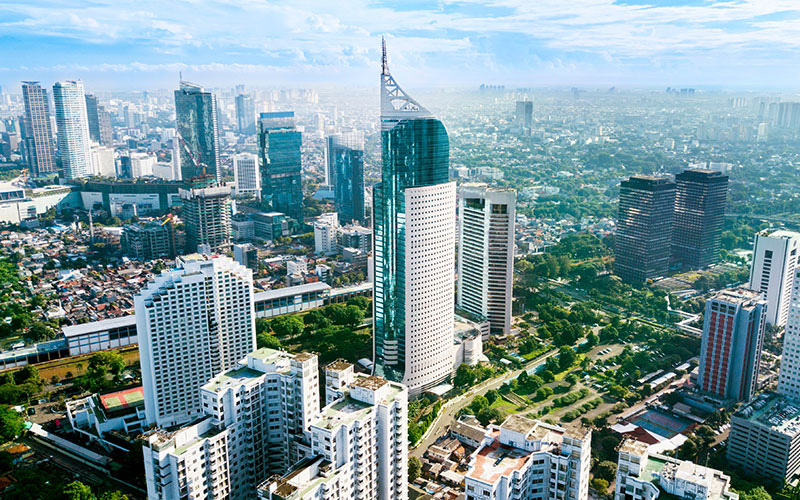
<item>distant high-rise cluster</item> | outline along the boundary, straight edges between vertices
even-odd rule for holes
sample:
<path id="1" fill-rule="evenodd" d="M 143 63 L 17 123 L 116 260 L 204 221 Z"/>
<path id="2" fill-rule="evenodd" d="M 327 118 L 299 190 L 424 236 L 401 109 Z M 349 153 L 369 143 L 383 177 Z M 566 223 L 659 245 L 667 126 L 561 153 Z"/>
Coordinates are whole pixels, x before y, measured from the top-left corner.
<path id="1" fill-rule="evenodd" d="M 728 177 L 719 171 L 702 169 L 687 169 L 676 176 L 674 182 L 665 177 L 635 176 L 621 183 L 618 216 L 614 272 L 625 281 L 637 283 L 664 276 L 671 270 L 702 269 L 715 263 L 719 257 L 720 242 L 727 198 Z"/>

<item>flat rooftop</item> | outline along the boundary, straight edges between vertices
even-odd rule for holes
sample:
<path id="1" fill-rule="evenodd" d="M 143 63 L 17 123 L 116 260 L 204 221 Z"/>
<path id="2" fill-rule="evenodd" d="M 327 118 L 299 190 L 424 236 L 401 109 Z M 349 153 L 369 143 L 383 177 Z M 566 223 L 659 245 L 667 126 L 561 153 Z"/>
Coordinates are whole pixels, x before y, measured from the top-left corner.
<path id="1" fill-rule="evenodd" d="M 487 484 L 493 484 L 502 477 L 511 475 L 515 471 L 521 470 L 533 453 L 499 444 L 498 435 L 494 440 L 491 444 L 483 446 L 474 456 L 474 461 L 466 477 L 480 481 Z"/>
<path id="2" fill-rule="evenodd" d="M 253 293 L 253 303 L 263 302 L 274 299 L 298 295 L 300 294 L 326 291 L 331 289 L 330 285 L 323 282 L 313 282 L 315 283 L 310 283 L 259 292 Z"/>
<path id="3" fill-rule="evenodd" d="M 380 377 L 374 376 L 369 376 L 365 377 L 359 377 L 351 384 L 356 387 L 360 387 L 372 390 L 378 390 L 389 382 L 385 379 Z"/>
<path id="4" fill-rule="evenodd" d="M 143 387 L 139 386 L 121 391 L 100 395 L 98 397 L 103 408 L 107 413 L 135 408 L 144 405 L 144 400 Z"/>
<path id="5" fill-rule="evenodd" d="M 501 425 L 501 429 L 505 429 L 525 435 L 527 435 L 533 431 L 537 427 L 538 423 L 537 421 L 519 415 L 513 414 L 508 417 Z"/>
<path id="6" fill-rule="evenodd" d="M 225 372 L 216 376 L 202 387 L 213 392 L 218 392 L 223 391 L 229 388 L 235 387 L 252 380 L 254 380 L 264 375 L 264 373 L 245 367 Z"/>
<path id="7" fill-rule="evenodd" d="M 722 301 L 733 304 L 744 304 L 761 298 L 760 292 L 743 288 L 735 288 L 737 289 L 725 290 L 720 291 L 714 295 L 713 299 L 715 300 Z"/>
<path id="8" fill-rule="evenodd" d="M 62 327 L 62 331 L 65 337 L 68 338 L 91 333 L 95 333 L 117 328 L 136 326 L 136 319 L 135 315 L 128 315 L 115 318 Z"/>
<path id="9" fill-rule="evenodd" d="M 747 406 L 743 407 L 734 415 L 749 421 L 769 428 L 774 431 L 790 436 L 795 436 L 800 433 L 800 403 L 775 393 L 763 393 Z"/>
<path id="10" fill-rule="evenodd" d="M 325 366 L 325 369 L 335 371 L 340 371 L 348 369 L 353 367 L 352 364 L 342 360 L 337 360 Z"/>

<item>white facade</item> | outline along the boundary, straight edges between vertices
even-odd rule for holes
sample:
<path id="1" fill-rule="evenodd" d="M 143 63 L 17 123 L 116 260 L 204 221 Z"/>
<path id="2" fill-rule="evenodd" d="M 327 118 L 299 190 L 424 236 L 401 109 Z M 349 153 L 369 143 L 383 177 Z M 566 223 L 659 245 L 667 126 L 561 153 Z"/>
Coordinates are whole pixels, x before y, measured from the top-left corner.
<path id="1" fill-rule="evenodd" d="M 139 152 L 131 152 L 130 156 L 131 174 L 132 178 L 137 178 L 147 176 L 153 176 L 154 174 L 153 170 L 157 162 L 157 159 L 155 155 L 149 153 Z"/>
<path id="2" fill-rule="evenodd" d="M 519 415 L 510 415 L 500 427 L 491 426 L 479 448 L 470 457 L 469 468 L 465 478 L 466 500 L 510 500 L 519 498 L 537 500 L 587 500 L 591 461 L 591 431 L 587 429 L 567 430 L 561 427 L 526 418 Z"/>
<path id="3" fill-rule="evenodd" d="M 114 148 L 106 146 L 93 145 L 91 149 L 92 156 L 93 174 L 98 176 L 114 178 L 116 177 L 116 168 L 115 163 Z"/>
<path id="4" fill-rule="evenodd" d="M 403 386 L 375 376 L 356 375 L 337 393 L 339 397 L 323 409 L 319 417 L 312 422 L 309 428 L 311 439 L 311 456 L 316 457 L 312 462 L 300 465 L 285 477 L 267 480 L 259 487 L 258 498 L 262 500 L 330 500 L 347 499 L 370 500 L 407 500 L 408 494 L 407 389 Z"/>
<path id="5" fill-rule="evenodd" d="M 212 258 L 194 255 L 180 259 L 178 269 L 163 272 L 134 298 L 147 421 L 164 428 L 184 424 L 202 416 L 199 388 L 215 375 L 234 366 L 255 348 L 255 315 L 253 303 L 252 271 L 226 257 Z"/>
<path id="6" fill-rule="evenodd" d="M 260 199 L 261 189 L 261 176 L 259 171 L 258 156 L 251 153 L 240 153 L 233 156 L 233 166 L 236 190 L 236 195 L 252 195 Z"/>
<path id="7" fill-rule="evenodd" d="M 442 184 L 408 189 L 404 191 L 406 213 L 405 236 L 405 369 L 403 383 L 408 387 L 410 394 L 418 394 L 444 380 L 452 373 L 454 333 L 454 269 L 456 184 L 451 182 Z"/>
<path id="8" fill-rule="evenodd" d="M 777 391 L 796 400 L 800 400 L 800 266 L 794 270 L 794 280 L 790 295 L 788 316 L 784 332 L 783 348 L 782 352 Z"/>
<path id="9" fill-rule="evenodd" d="M 327 222 L 318 222 L 314 224 L 314 231 L 315 253 L 319 255 L 333 255 L 337 253 L 338 248 L 336 236 L 337 226 Z"/>
<path id="10" fill-rule="evenodd" d="M 308 265 L 307 261 L 300 259 L 294 259 L 286 261 L 287 276 L 291 276 L 297 274 L 303 274 L 308 273 Z"/>
<path id="11" fill-rule="evenodd" d="M 777 326 L 785 326 L 787 319 L 794 275 L 800 253 L 800 233 L 780 230 L 770 233 L 764 232 L 757 234 L 755 238 L 749 288 L 761 292 L 768 305 L 766 316 L 766 323 Z"/>
<path id="12" fill-rule="evenodd" d="M 627 437 L 619 447 L 618 462 L 614 500 L 653 500 L 659 496 L 661 490 L 676 497 L 689 500 L 738 500 L 739 496 L 729 490 L 730 477 L 717 470 L 695 464 L 691 462 L 648 452 L 648 445 Z"/>
<path id="13" fill-rule="evenodd" d="M 65 178 L 69 180 L 90 176 L 93 171 L 90 137 L 83 82 L 79 81 L 64 81 L 53 84 L 53 95 L 55 107 L 55 115 L 58 134 L 58 148 L 60 152 Z"/>
<path id="14" fill-rule="evenodd" d="M 219 498 L 242 500 L 254 498 L 257 485 L 271 475 L 285 473 L 291 465 L 308 456 L 311 447 L 306 430 L 320 412 L 317 356 L 303 353 L 295 355 L 270 349 L 260 349 L 248 355 L 239 367 L 217 375 L 200 389 L 205 420 L 181 429 L 173 436 L 159 429 L 146 435 L 144 448 L 148 498 L 155 500 L 169 500 L 177 498 L 211 498 L 206 485 L 213 485 L 224 492 Z M 215 450 L 211 467 L 199 456 L 203 450 Z M 191 437 L 188 444 L 180 438 L 184 435 Z M 224 442 L 219 442 L 217 435 L 225 435 Z"/>
<path id="15" fill-rule="evenodd" d="M 484 184 L 465 184 L 460 187 L 458 193 L 459 235 L 457 304 L 459 308 L 490 321 L 492 334 L 510 334 L 512 314 L 512 293 L 514 256 L 516 192 L 512 189 L 493 189 Z"/>

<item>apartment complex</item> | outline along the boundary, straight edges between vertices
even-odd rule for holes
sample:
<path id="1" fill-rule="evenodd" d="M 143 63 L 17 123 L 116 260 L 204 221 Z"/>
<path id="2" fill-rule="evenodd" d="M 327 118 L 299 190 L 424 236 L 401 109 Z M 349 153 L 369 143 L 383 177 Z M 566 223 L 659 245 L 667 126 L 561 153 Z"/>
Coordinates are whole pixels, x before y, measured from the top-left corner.
<path id="1" fill-rule="evenodd" d="M 58 147 L 65 179 L 71 180 L 91 176 L 93 171 L 90 136 L 83 82 L 79 81 L 63 81 L 54 83 L 53 93 L 57 131 Z"/>
<path id="2" fill-rule="evenodd" d="M 778 384 L 778 392 L 796 400 L 800 400 L 800 266 L 794 270 L 794 278 L 784 333 L 783 346 Z"/>
<path id="3" fill-rule="evenodd" d="M 490 426 L 483 441 L 470 458 L 469 469 L 465 477 L 466 500 L 509 500 L 522 498 L 536 500 L 588 500 L 591 459 L 591 430 L 583 428 L 567 429 L 517 415 L 511 415 L 499 426 Z"/>
<path id="4" fill-rule="evenodd" d="M 514 259 L 516 192 L 512 189 L 494 189 L 485 184 L 466 184 L 459 187 L 458 194 L 459 235 L 458 240 L 458 260 L 457 307 L 490 322 L 491 334 L 509 334 L 511 330 L 512 312 L 512 294 Z"/>
<path id="5" fill-rule="evenodd" d="M 730 477 L 718 470 L 698 465 L 689 461 L 650 452 L 647 444 L 631 438 L 625 438 L 616 450 L 619 452 L 614 500 L 655 500 L 663 492 L 671 498 L 690 500 L 738 500 L 739 496 L 730 490 Z"/>
<path id="6" fill-rule="evenodd" d="M 350 498 L 362 500 L 404 500 L 408 498 L 407 389 L 403 386 L 378 377 L 352 374 L 352 365 L 339 362 L 326 368 L 326 379 L 333 376 L 339 385 L 330 395 L 326 381 L 326 401 L 331 401 L 309 426 L 308 433 L 311 437 L 310 458 L 297 464 L 287 475 L 268 479 L 258 487 L 258 498 L 262 500 L 329 500 Z"/>
<path id="7" fill-rule="evenodd" d="M 216 185 L 218 186 L 196 187 L 189 186 L 185 189 L 179 189 L 179 195 L 182 201 L 184 225 L 186 234 L 185 251 L 189 253 L 197 252 L 200 245 L 207 245 L 211 251 L 227 250 L 231 243 L 231 188 L 226 185 Z"/>
<path id="8" fill-rule="evenodd" d="M 121 246 L 124 254 L 130 258 L 143 261 L 147 261 L 159 258 L 174 258 L 175 253 L 174 229 L 171 223 L 163 223 L 153 222 L 145 224 L 129 224 L 124 226 L 121 237 Z"/>
<path id="9" fill-rule="evenodd" d="M 766 320 L 767 324 L 778 326 L 785 326 L 787 322 L 795 272 L 800 254 L 800 233 L 781 230 L 770 232 L 762 232 L 756 235 L 754 244 L 749 285 L 750 289 L 757 290 L 761 292 L 768 305 Z"/>
<path id="10" fill-rule="evenodd" d="M 625 281 L 631 283 L 642 283 L 650 279 L 667 276 L 670 263 L 670 246 L 672 239 L 673 216 L 675 201 L 675 183 L 666 178 L 639 175 L 622 182 L 620 188 L 618 216 L 615 243 L 614 273 Z"/>
<path id="11" fill-rule="evenodd" d="M 253 305 L 252 271 L 226 257 L 209 257 L 193 255 L 178 259 L 178 268 L 163 272 L 134 297 L 147 422 L 165 428 L 185 424 L 203 415 L 199 388 L 218 373 L 233 367 L 255 348 L 255 313 Z"/>

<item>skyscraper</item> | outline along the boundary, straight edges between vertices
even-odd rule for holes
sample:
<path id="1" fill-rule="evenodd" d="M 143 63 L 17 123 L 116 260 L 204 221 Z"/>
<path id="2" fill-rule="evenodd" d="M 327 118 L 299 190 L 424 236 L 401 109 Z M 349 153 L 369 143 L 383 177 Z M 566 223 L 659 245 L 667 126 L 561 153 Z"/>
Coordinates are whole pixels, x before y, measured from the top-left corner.
<path id="1" fill-rule="evenodd" d="M 100 104 L 98 98 L 92 94 L 85 95 L 90 137 L 93 141 L 103 145 L 110 145 L 113 143 L 110 117 L 104 106 Z"/>
<path id="2" fill-rule="evenodd" d="M 333 186 L 335 207 L 341 224 L 348 224 L 353 222 L 363 224 L 365 220 L 364 195 L 364 153 L 363 148 L 364 138 L 363 133 L 355 131 L 328 136 L 326 154 L 328 183 Z"/>
<path id="3" fill-rule="evenodd" d="M 700 269 L 716 263 L 719 255 L 720 241 L 727 199 L 728 176 L 718 171 L 702 169 L 687 169 L 676 176 L 676 192 L 671 251 L 671 260 L 675 267 L 683 269 Z"/>
<path id="4" fill-rule="evenodd" d="M 261 179 L 260 175 L 257 155 L 250 153 L 240 153 L 233 156 L 233 166 L 236 191 L 237 196 L 242 195 L 250 195 L 260 199 L 261 193 Z"/>
<path id="5" fill-rule="evenodd" d="M 749 288 L 760 291 L 768 303 L 766 322 L 771 325 L 784 326 L 787 321 L 796 267 L 800 256 L 800 233 L 788 231 L 775 231 L 770 233 L 766 231 L 756 235 L 754 245 L 750 277 Z"/>
<path id="6" fill-rule="evenodd" d="M 458 210 L 459 216 L 457 305 L 461 309 L 488 320 L 492 334 L 509 334 L 511 329 L 512 292 L 514 261 L 516 192 L 512 189 L 494 189 L 485 184 L 467 184 L 460 186 L 458 193 Z"/>
<path id="7" fill-rule="evenodd" d="M 442 123 L 399 87 L 389 71 L 384 44 L 381 80 L 381 123 L 382 163 L 381 182 L 374 187 L 374 311 L 375 374 L 396 381 L 403 381 L 412 396 L 444 380 L 452 371 L 452 348 L 454 340 L 454 316 L 455 184 L 448 182 L 449 144 L 447 133 Z"/>
<path id="8" fill-rule="evenodd" d="M 296 129 L 294 111 L 284 112 L 261 113 L 259 123 L 259 142 L 261 154 L 262 184 L 262 199 L 270 200 L 273 210 L 284 213 L 302 223 L 301 147 L 302 141 L 301 132 Z"/>
<path id="9" fill-rule="evenodd" d="M 669 270 L 674 206 L 675 202 L 675 183 L 666 178 L 638 175 L 621 182 L 615 246 L 614 273 L 625 281 L 631 283 L 641 283 L 653 278 L 666 276 Z"/>
<path id="10" fill-rule="evenodd" d="M 55 83 L 53 87 L 56 120 L 58 135 L 58 145 L 65 179 L 70 180 L 90 176 L 93 170 L 92 165 L 91 145 L 83 83 L 79 81 L 64 81 Z"/>
<path id="11" fill-rule="evenodd" d="M 515 121 L 518 128 L 523 129 L 525 128 L 530 129 L 533 123 L 533 102 L 529 100 L 524 100 L 522 101 L 517 101 L 516 106 Z"/>
<path id="12" fill-rule="evenodd" d="M 248 94 L 241 94 L 236 96 L 235 101 L 235 105 L 237 121 L 237 129 L 240 134 L 255 135 L 256 133 L 256 116 L 254 100 L 252 96 Z"/>
<path id="13" fill-rule="evenodd" d="M 30 172 L 36 176 L 42 176 L 57 171 L 53 156 L 53 138 L 51 128 L 49 110 L 49 104 L 46 90 L 37 82 L 22 82 L 22 88 L 25 111 L 24 135 L 25 155 Z"/>
<path id="14" fill-rule="evenodd" d="M 706 301 L 699 368 L 698 385 L 702 391 L 715 395 L 722 400 L 739 401 L 749 401 L 755 392 L 762 349 L 766 310 L 766 303 L 761 297 L 759 292 L 745 289 L 723 290 Z"/>
<path id="15" fill-rule="evenodd" d="M 182 216 L 184 220 L 186 236 L 186 244 L 185 249 L 187 253 L 197 252 L 200 245 L 207 245 L 213 251 L 226 251 L 231 243 L 231 190 L 229 186 L 223 185 L 219 186 L 209 186 L 189 187 L 178 190 L 182 203 Z"/>
<path id="16" fill-rule="evenodd" d="M 176 132 L 177 138 L 180 143 L 181 177 L 185 182 L 192 179 L 203 178 L 208 182 L 220 180 L 218 116 L 216 97 L 199 86 L 188 82 L 181 81 L 179 90 L 175 90 L 176 124 Z"/>
<path id="17" fill-rule="evenodd" d="M 178 259 L 178 268 L 163 272 L 134 297 L 147 422 L 165 428 L 185 424 L 202 416 L 200 388 L 220 372 L 237 366 L 238 362 L 255 349 L 255 315 L 253 305 L 253 290 L 252 271 L 226 257 L 211 258 L 194 255 L 190 257 Z"/>
<path id="18" fill-rule="evenodd" d="M 791 288 L 791 297 L 789 304 L 786 324 L 783 337 L 783 346 L 778 384 L 778 392 L 800 402 L 800 266 L 797 266 L 793 272 L 794 284 Z"/>

